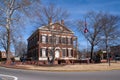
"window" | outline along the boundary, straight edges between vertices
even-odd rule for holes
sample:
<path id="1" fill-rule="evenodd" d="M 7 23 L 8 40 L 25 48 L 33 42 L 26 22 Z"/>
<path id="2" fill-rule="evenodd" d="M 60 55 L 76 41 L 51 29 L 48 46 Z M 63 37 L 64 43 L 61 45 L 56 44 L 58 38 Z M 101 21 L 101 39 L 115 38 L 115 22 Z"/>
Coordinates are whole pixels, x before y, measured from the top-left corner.
<path id="1" fill-rule="evenodd" d="M 40 50 L 40 57 L 46 57 L 48 53 L 47 52 L 46 50 L 48 49 L 42 48 Z"/>
<path id="2" fill-rule="evenodd" d="M 52 36 L 49 36 L 49 43 L 52 43 Z"/>
<path id="3" fill-rule="evenodd" d="M 73 50 L 71 50 L 71 55 L 73 58 Z"/>
<path id="4" fill-rule="evenodd" d="M 66 57 L 66 49 L 62 49 L 62 57 Z"/>
<path id="5" fill-rule="evenodd" d="M 56 44 L 60 43 L 59 42 L 59 37 L 56 37 Z"/>
<path id="6" fill-rule="evenodd" d="M 70 56 L 69 55 L 68 50 L 67 48 L 66 57 Z"/>
<path id="7" fill-rule="evenodd" d="M 46 36 L 42 35 L 42 43 L 46 43 Z"/>
<path id="8" fill-rule="evenodd" d="M 42 47 L 40 50 L 40 57 L 42 57 Z"/>
<path id="9" fill-rule="evenodd" d="M 66 44 L 68 44 L 68 38 L 66 36 Z"/>
<path id="10" fill-rule="evenodd" d="M 71 38 L 68 38 L 68 43 L 70 46 L 71 42 Z"/>
<path id="11" fill-rule="evenodd" d="M 46 36 L 46 43 L 48 43 L 48 36 Z"/>
<path id="12" fill-rule="evenodd" d="M 61 43 L 61 37 L 59 37 L 59 43 Z"/>
<path id="13" fill-rule="evenodd" d="M 68 49 L 68 53 L 69 57 L 72 57 L 71 50 L 72 49 Z"/>
<path id="14" fill-rule="evenodd" d="M 66 42 L 66 38 L 64 37 L 62 37 L 62 43 L 65 44 Z"/>
<path id="15" fill-rule="evenodd" d="M 66 38 L 63 38 L 63 43 L 66 44 Z"/>
<path id="16" fill-rule="evenodd" d="M 46 49 L 42 48 L 42 57 L 46 57 Z"/>
<path id="17" fill-rule="evenodd" d="M 46 50 L 46 56 L 48 56 L 48 47 Z"/>

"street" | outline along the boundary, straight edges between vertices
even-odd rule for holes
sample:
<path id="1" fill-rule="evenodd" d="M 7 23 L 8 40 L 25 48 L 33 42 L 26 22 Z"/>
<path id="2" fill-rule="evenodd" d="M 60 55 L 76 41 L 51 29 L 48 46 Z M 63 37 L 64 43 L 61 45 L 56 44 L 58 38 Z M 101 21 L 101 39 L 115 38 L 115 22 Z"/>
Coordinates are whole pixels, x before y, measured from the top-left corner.
<path id="1" fill-rule="evenodd" d="M 119 80 L 120 78 L 120 70 L 104 71 L 88 72 L 53 72 L 41 71 L 25 70 L 15 69 L 11 69 L 0 67 L 0 74 L 14 76 L 18 78 L 18 80 Z"/>

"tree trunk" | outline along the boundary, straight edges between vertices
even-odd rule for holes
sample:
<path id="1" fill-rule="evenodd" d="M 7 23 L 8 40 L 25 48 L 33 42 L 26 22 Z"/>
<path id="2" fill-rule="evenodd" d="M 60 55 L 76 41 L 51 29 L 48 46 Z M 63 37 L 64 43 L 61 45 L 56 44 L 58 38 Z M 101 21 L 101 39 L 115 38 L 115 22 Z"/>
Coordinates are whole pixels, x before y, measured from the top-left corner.
<path id="1" fill-rule="evenodd" d="M 109 66 L 111 65 L 110 62 L 110 56 L 108 50 L 108 38 L 106 36 L 106 49 L 107 59 Z"/>
<path id="2" fill-rule="evenodd" d="M 6 37 L 8 37 L 7 44 L 7 53 L 6 51 L 7 55 L 7 60 L 10 60 L 10 55 L 9 57 L 10 51 L 10 30 L 8 28 L 7 32 L 8 36 Z"/>
<path id="3" fill-rule="evenodd" d="M 10 64 L 11 63 L 10 54 L 10 39 L 11 41 L 10 36 L 10 18 L 8 18 L 6 19 L 7 23 L 6 25 L 7 35 L 7 44 L 6 57 L 6 64 Z"/>
<path id="4" fill-rule="evenodd" d="M 93 60 L 93 55 L 94 45 L 92 44 L 91 48 L 90 59 L 91 63 Z"/>

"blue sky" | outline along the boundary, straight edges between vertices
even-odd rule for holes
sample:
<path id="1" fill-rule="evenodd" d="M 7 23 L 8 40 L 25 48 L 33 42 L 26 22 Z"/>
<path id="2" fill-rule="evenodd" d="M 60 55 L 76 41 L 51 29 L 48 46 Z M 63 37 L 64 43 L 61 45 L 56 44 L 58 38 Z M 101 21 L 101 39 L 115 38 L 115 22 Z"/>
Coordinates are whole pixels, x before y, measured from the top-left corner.
<path id="1" fill-rule="evenodd" d="M 72 20 L 77 20 L 83 18 L 84 18 L 84 16 L 87 12 L 92 11 L 99 11 L 108 12 L 115 15 L 119 15 L 120 17 L 120 0 L 42 0 L 42 4 L 45 5 L 50 4 L 48 3 L 52 3 L 62 8 L 67 10 L 70 14 L 70 15 L 69 19 Z M 78 34 L 79 33 L 75 33 L 76 36 L 79 36 L 79 41 L 78 41 L 80 45 L 81 48 L 82 46 L 82 49 L 86 48 L 87 44 L 86 44 L 87 42 L 83 36 Z M 32 24 L 32 23 L 28 25 L 29 27 L 26 32 L 25 39 L 26 39 L 30 36 L 30 32 L 31 32 L 33 26 L 36 26 Z"/>
<path id="2" fill-rule="evenodd" d="M 54 3 L 55 4 L 69 11 L 71 14 L 73 18 L 77 18 L 79 15 L 83 15 L 87 12 L 92 10 L 95 11 L 102 11 L 109 12 L 113 14 L 119 14 L 120 16 L 119 12 L 120 14 L 120 0 L 42 0 L 44 4 Z"/>

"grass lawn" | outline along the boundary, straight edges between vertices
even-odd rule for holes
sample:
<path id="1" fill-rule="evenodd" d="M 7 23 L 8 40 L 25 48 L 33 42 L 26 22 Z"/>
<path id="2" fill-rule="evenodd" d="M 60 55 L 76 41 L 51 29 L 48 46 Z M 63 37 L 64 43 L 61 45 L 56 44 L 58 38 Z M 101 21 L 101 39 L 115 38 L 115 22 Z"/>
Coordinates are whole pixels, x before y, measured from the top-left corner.
<path id="1" fill-rule="evenodd" d="M 16 67 L 28 69 L 34 70 L 47 71 L 101 71 L 105 70 L 103 71 L 112 70 L 120 70 L 120 61 L 114 62 L 116 61 L 112 61 L 111 64 L 111 65 L 110 67 L 108 63 L 91 64 L 77 64 L 71 65 L 57 66 L 48 66 L 50 67 L 46 66 L 41 66 L 27 65 L 16 65 Z"/>

